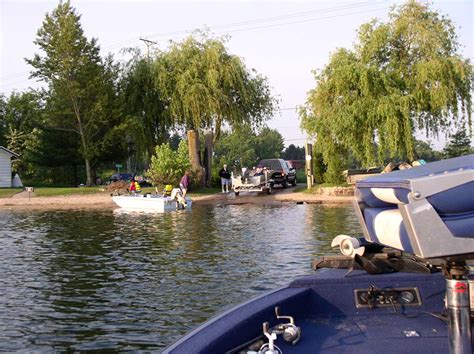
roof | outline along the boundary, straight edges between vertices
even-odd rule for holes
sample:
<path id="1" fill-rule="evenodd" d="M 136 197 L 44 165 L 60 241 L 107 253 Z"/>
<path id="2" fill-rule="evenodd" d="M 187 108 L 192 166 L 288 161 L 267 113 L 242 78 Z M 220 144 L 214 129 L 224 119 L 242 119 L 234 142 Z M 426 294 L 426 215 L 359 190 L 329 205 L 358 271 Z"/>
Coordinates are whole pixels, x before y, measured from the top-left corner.
<path id="1" fill-rule="evenodd" d="M 14 157 L 17 158 L 21 157 L 20 156 L 12 151 L 4 147 L 0 146 L 0 150 L 2 150 Z"/>

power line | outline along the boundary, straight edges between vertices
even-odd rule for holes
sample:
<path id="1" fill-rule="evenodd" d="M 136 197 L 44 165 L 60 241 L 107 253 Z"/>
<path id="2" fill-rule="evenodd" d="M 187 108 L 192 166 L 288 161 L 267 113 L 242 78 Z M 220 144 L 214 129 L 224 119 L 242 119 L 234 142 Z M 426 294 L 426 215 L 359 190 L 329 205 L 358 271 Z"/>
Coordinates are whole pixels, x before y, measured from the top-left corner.
<path id="1" fill-rule="evenodd" d="M 166 37 L 182 34 L 189 34 L 196 30 L 203 29 L 213 30 L 244 26 L 245 25 L 279 21 L 286 19 L 306 16 L 319 13 L 324 13 L 376 5 L 380 3 L 364 2 L 332 7 L 328 8 L 295 13 L 271 17 L 250 20 L 206 27 L 182 30 L 165 33 L 157 33 L 146 36 L 147 38 Z M 313 19 L 309 19 L 302 21 L 297 21 L 247 28 L 243 28 L 219 32 L 219 34 L 245 31 L 290 24 L 302 23 L 321 19 L 338 17 L 339 15 L 327 17 L 320 17 Z M 118 42 L 109 46 L 105 46 L 103 50 L 113 49 L 124 45 L 125 44 L 135 42 L 139 40 L 147 41 L 149 46 L 152 43 L 156 44 L 158 43 L 148 40 L 144 40 L 140 37 Z M 12 74 L 0 78 L 0 80 L 9 80 L 13 78 L 24 76 L 29 74 L 29 72 L 22 72 L 20 73 Z M 340 16 L 346 16 L 354 13 L 346 13 L 344 14 L 340 14 Z M 2 84 L 0 87 L 7 86 L 11 86 L 11 84 Z M 369 11 L 375 11 L 380 9 L 374 9 Z"/>
<path id="2" fill-rule="evenodd" d="M 330 19 L 344 16 L 348 16 L 356 14 L 360 14 L 382 10 L 388 9 L 391 7 L 380 7 L 382 8 L 377 8 L 364 11 L 354 12 L 329 16 L 314 18 L 316 19 L 310 19 L 297 21 L 287 22 L 269 25 L 265 25 L 254 27 L 239 29 L 222 32 L 218 32 L 217 34 L 228 33 L 232 33 L 260 29 L 269 28 L 287 25 L 297 24 L 317 21 L 319 20 Z"/>
<path id="3" fill-rule="evenodd" d="M 368 6 L 378 5 L 380 3 L 368 2 L 357 3 L 323 9 L 313 10 L 271 17 L 250 20 L 226 24 L 200 27 L 190 29 L 161 33 L 150 34 L 146 36 L 149 38 L 167 37 L 185 34 L 189 34 L 197 30 L 219 30 L 227 28 L 237 27 L 262 23 L 284 20 L 290 18 L 301 17 L 319 13 L 323 13 L 350 9 Z M 136 41 L 136 37 L 113 45 L 114 46 Z"/>

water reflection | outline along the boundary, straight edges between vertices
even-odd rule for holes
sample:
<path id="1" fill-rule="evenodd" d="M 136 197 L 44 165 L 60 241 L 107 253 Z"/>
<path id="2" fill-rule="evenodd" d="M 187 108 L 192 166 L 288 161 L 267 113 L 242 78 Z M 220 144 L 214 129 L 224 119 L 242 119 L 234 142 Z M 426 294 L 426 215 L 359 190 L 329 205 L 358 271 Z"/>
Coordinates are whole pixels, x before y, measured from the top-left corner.
<path id="1" fill-rule="evenodd" d="M 289 283 L 295 276 L 310 273 L 310 260 L 317 255 L 331 252 L 329 245 L 332 238 L 339 233 L 354 233 L 358 228 L 355 217 L 350 208 L 331 208 L 310 205 L 246 206 L 196 207 L 190 212 L 176 212 L 163 214 L 119 213 L 108 211 L 72 211 L 24 212 L 0 211 L 0 240 L 1 244 L 0 271 L 3 277 L 0 287 L 0 351 L 96 350 L 101 349 L 126 350 L 161 349 L 212 315 L 262 292 Z"/>

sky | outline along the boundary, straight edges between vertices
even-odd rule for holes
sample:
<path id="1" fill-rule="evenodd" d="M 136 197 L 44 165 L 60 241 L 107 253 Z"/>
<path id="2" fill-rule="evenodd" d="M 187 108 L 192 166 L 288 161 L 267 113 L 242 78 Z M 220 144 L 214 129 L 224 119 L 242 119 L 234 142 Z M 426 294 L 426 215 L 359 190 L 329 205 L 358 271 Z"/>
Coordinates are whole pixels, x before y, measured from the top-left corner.
<path id="1" fill-rule="evenodd" d="M 391 5 L 403 3 L 397 0 L 354 0 L 350 1 L 296 0 L 225 0 L 219 1 L 179 0 L 70 0 L 81 17 L 81 22 L 87 38 L 97 37 L 103 55 L 113 53 L 118 60 L 124 59 L 119 50 L 128 47 L 138 47 L 146 51 L 146 45 L 140 38 L 157 42 L 158 49 L 166 49 L 169 40 L 179 41 L 189 35 L 192 30 L 206 28 L 215 35 L 229 35 L 227 46 L 229 52 L 243 58 L 247 67 L 268 78 L 274 96 L 278 98 L 280 109 L 267 124 L 282 134 L 286 145 L 292 144 L 303 146 L 307 135 L 301 131 L 299 117 L 295 108 L 305 103 L 307 92 L 315 87 L 313 71 L 321 69 L 327 64 L 331 53 L 338 48 L 352 48 L 359 26 L 375 18 L 386 22 Z M 40 0 L 0 0 L 0 93 L 8 95 L 13 91 L 19 91 L 38 87 L 38 83 L 28 78 L 31 67 L 25 63 L 24 58 L 32 58 L 35 53 L 41 53 L 33 42 L 46 14 L 57 6 L 58 1 Z M 433 8 L 448 16 L 456 26 L 463 57 L 474 59 L 474 0 L 436 0 L 431 2 Z M 435 147 L 442 148 L 444 142 L 442 137 L 440 141 L 431 140 Z"/>

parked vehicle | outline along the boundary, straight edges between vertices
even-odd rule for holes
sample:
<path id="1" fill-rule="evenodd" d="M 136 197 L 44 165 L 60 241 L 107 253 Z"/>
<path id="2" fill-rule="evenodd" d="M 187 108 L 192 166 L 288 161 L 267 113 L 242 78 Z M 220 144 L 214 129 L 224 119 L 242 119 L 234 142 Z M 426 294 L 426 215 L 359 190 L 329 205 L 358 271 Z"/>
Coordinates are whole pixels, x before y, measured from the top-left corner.
<path id="1" fill-rule="evenodd" d="M 130 182 L 134 174 L 128 173 L 119 173 L 112 175 L 107 182 L 107 184 L 109 184 L 113 182 L 121 181 Z M 143 177 L 144 176 L 139 176 L 135 175 L 135 180 L 139 183 L 141 187 L 148 187 L 152 186 L 151 182 Z"/>
<path id="2" fill-rule="evenodd" d="M 129 173 L 117 173 L 109 177 L 109 183 L 120 181 L 130 181 L 132 178 L 133 174 Z"/>
<path id="3" fill-rule="evenodd" d="M 296 174 L 294 168 L 290 173 L 290 169 L 286 161 L 282 159 L 266 159 L 259 162 L 258 167 L 261 168 L 266 168 L 272 172 L 269 176 L 269 182 L 272 189 L 275 184 L 281 185 L 283 188 L 287 188 L 288 184 L 296 185 Z"/>
<path id="4" fill-rule="evenodd" d="M 296 170 L 293 166 L 291 162 L 292 161 L 285 160 L 285 164 L 286 163 L 289 170 L 287 180 L 289 184 L 290 182 L 292 186 L 296 186 L 297 182 L 296 174 Z"/>

